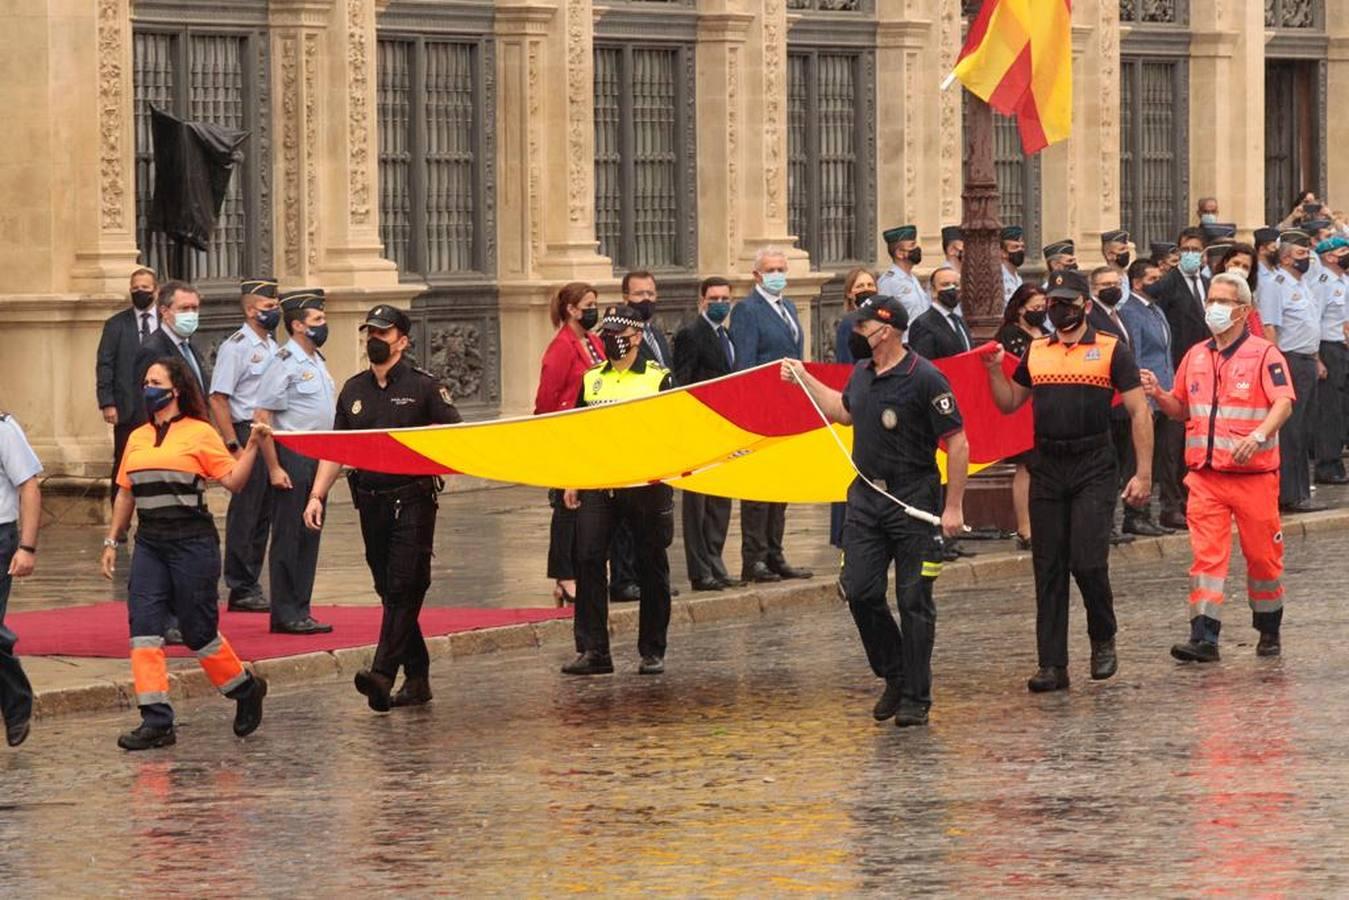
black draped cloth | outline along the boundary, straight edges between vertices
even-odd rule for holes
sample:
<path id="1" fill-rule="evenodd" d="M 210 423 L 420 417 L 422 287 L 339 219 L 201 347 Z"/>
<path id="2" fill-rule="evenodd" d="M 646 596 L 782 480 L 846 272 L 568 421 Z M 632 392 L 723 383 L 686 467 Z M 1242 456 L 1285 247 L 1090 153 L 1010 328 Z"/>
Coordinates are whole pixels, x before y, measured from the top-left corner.
<path id="1" fill-rule="evenodd" d="M 243 158 L 241 147 L 250 133 L 208 123 L 186 122 L 151 105 L 151 122 L 155 169 L 155 187 L 148 218 L 149 228 L 205 252 L 235 167 Z"/>

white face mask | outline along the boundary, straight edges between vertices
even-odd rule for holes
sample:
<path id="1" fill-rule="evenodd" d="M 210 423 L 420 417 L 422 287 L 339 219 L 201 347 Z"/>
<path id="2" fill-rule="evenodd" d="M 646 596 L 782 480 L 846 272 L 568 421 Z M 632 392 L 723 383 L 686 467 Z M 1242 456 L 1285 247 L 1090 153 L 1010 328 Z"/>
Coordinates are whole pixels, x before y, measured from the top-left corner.
<path id="1" fill-rule="evenodd" d="M 1244 280 L 1248 279 L 1249 275 L 1249 271 L 1241 267 L 1230 266 L 1224 271 L 1237 276 Z"/>
<path id="2" fill-rule="evenodd" d="M 1233 325 L 1232 308 L 1226 304 L 1210 303 L 1205 307 L 1205 322 L 1213 335 L 1218 335 L 1227 331 Z"/>

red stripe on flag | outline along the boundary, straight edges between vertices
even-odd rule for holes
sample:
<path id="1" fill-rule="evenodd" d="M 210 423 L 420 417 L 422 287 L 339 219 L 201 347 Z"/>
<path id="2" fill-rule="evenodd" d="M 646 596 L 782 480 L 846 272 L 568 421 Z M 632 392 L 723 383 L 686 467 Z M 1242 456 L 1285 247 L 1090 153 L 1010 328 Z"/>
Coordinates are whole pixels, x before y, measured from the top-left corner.
<path id="1" fill-rule="evenodd" d="M 823 427 L 818 415 L 802 391 L 794 385 L 786 385 L 782 382 L 778 364 L 771 364 L 741 373 L 692 386 L 688 390 L 689 394 L 741 429 L 759 435 L 777 437 L 799 434 Z M 841 389 L 853 369 L 848 365 L 807 363 L 809 371 L 832 388 Z M 766 397 L 774 397 L 772 402 L 766 401 Z M 784 386 L 792 389 L 784 392 Z"/>
<path id="2" fill-rule="evenodd" d="M 333 431 L 310 433 L 276 434 L 276 439 L 293 451 L 310 457 L 329 460 L 368 471 L 413 475 L 429 475 L 454 474 L 453 470 L 412 450 L 387 432 Z"/>
<path id="3" fill-rule="evenodd" d="M 1027 44 L 1002 79 L 987 101 L 990 107 L 1005 116 L 1014 116 L 1017 112 L 1018 108 L 1031 93 L 1032 67 L 1031 46 Z"/>
<path id="4" fill-rule="evenodd" d="M 1018 129 L 1024 153 L 1031 156 L 1047 147 L 1049 143 L 1043 130 L 1038 108 L 1033 93 L 1028 90 L 1025 100 L 1017 113 Z"/>

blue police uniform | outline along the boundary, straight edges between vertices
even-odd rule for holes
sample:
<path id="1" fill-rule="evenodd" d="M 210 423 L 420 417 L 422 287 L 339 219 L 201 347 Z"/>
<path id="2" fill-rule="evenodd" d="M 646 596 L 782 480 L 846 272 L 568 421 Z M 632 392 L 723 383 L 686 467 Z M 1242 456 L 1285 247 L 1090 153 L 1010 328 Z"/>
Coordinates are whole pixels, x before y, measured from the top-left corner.
<path id="1" fill-rule="evenodd" d="M 877 279 L 877 294 L 894 297 L 902 303 L 908 313 L 910 322 L 914 321 L 931 306 L 931 299 L 918 278 L 911 273 L 904 271 L 898 264 L 894 264 Z"/>
<path id="2" fill-rule="evenodd" d="M 19 425 L 12 417 L 0 413 L 0 707 L 7 728 L 29 720 L 32 714 L 33 698 L 32 688 L 14 652 L 17 636 L 3 624 L 12 578 L 8 573 L 11 560 L 18 549 L 19 486 L 40 474 L 44 470 Z"/>
<path id="3" fill-rule="evenodd" d="M 1259 312 L 1263 324 L 1277 328 L 1277 347 L 1284 353 L 1296 396 L 1292 414 L 1280 432 L 1281 452 L 1280 505 L 1286 507 L 1310 501 L 1309 449 L 1312 441 L 1313 410 L 1318 383 L 1317 357 L 1321 341 L 1321 315 L 1318 301 L 1307 275 L 1299 278 L 1285 270 L 1276 274 L 1260 292 Z"/>
<path id="4" fill-rule="evenodd" d="M 1349 377 L 1349 350 L 1346 346 L 1346 293 L 1349 289 L 1349 278 L 1324 266 L 1311 284 L 1321 310 L 1319 357 L 1328 375 L 1316 385 L 1317 397 L 1312 417 L 1316 481 L 1327 483 L 1344 483 L 1346 474 L 1342 459 L 1345 431 L 1345 392 Z M 1337 238 L 1334 247 L 1349 246 L 1349 242 Z"/>

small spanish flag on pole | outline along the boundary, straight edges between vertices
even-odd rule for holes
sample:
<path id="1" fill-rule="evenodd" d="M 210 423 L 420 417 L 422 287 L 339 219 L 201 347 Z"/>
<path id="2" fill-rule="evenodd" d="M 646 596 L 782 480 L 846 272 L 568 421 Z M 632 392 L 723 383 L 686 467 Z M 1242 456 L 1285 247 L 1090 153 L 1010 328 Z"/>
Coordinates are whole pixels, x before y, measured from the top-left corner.
<path id="1" fill-rule="evenodd" d="M 1072 75 L 1071 0 L 984 0 L 952 73 L 943 86 L 949 86 L 951 78 L 959 79 L 964 87 L 1004 115 L 1016 116 L 1024 153 L 1032 154 L 1071 135 Z"/>

